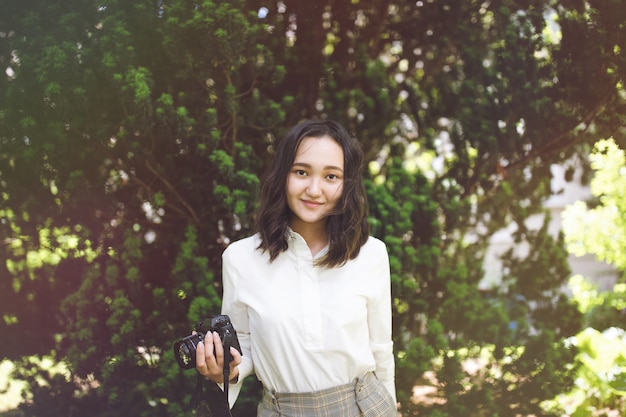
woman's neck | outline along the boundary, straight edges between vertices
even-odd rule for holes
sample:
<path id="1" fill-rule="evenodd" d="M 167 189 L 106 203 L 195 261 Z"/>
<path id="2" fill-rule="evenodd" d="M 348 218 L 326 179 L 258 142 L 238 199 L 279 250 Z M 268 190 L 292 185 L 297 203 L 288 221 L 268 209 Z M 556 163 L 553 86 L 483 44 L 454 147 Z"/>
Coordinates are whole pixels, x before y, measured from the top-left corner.
<path id="1" fill-rule="evenodd" d="M 295 221 L 290 224 L 291 229 L 302 236 L 314 257 L 316 255 L 328 245 L 328 238 L 325 226 L 325 224 L 313 224 Z"/>

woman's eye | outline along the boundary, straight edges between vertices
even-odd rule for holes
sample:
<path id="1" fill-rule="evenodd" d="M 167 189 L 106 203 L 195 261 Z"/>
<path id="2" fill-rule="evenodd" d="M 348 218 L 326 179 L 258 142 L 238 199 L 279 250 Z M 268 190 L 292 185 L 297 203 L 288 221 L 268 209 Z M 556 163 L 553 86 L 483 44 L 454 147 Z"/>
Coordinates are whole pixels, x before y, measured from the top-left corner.
<path id="1" fill-rule="evenodd" d="M 299 176 L 305 176 L 306 174 L 307 173 L 303 170 L 298 169 L 298 170 L 293 171 Z"/>

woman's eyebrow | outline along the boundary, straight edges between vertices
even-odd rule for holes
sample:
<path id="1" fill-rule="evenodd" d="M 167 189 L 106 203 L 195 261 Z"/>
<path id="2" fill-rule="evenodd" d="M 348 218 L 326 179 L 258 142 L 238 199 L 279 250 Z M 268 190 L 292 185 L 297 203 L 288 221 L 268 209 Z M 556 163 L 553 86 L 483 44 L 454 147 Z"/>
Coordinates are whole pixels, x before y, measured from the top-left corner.
<path id="1" fill-rule="evenodd" d="M 308 168 L 312 168 L 312 165 L 304 162 L 297 162 L 297 161 L 292 164 L 292 167 L 298 166 Z M 343 172 L 343 169 L 337 166 L 331 165 L 327 165 L 322 168 L 325 170 L 337 170 Z"/>

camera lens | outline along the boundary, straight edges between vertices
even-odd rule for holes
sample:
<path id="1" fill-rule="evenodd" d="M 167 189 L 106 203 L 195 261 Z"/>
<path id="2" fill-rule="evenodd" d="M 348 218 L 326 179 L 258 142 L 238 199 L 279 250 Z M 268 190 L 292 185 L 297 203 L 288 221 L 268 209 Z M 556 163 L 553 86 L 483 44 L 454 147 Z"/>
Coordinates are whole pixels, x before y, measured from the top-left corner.
<path id="1" fill-rule="evenodd" d="M 202 340 L 203 336 L 202 334 L 195 334 L 186 337 L 180 340 L 174 344 L 174 351 L 175 357 L 180 367 L 184 369 L 192 369 L 195 365 L 196 345 Z"/>
<path id="2" fill-rule="evenodd" d="M 192 359 L 192 352 L 190 352 L 188 346 L 185 344 L 181 344 L 178 348 L 178 358 L 179 356 L 181 362 L 186 366 L 187 366 L 191 363 Z"/>

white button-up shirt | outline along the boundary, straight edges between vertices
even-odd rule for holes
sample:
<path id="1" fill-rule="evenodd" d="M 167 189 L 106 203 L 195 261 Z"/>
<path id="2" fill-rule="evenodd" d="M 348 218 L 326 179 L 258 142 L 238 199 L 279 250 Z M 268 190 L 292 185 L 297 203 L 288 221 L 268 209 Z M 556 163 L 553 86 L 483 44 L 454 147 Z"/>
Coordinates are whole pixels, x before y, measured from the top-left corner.
<path id="1" fill-rule="evenodd" d="M 331 268 L 315 266 L 313 257 L 304 239 L 297 233 L 290 231 L 289 248 L 270 263 L 269 254 L 257 249 L 260 241 L 258 234 L 233 243 L 223 253 L 223 300 L 222 313 L 229 315 L 237 333 L 243 353 L 243 360 L 239 367 L 239 381 L 230 387 L 231 406 L 238 395 L 243 379 L 254 372 L 266 388 L 281 393 L 301 393 L 317 391 L 349 383 L 369 371 L 374 371 L 395 400 L 394 361 L 391 334 L 391 299 L 389 261 L 385 243 L 370 236 L 357 258 L 340 267 Z M 327 248 L 316 256 L 326 254 Z"/>

